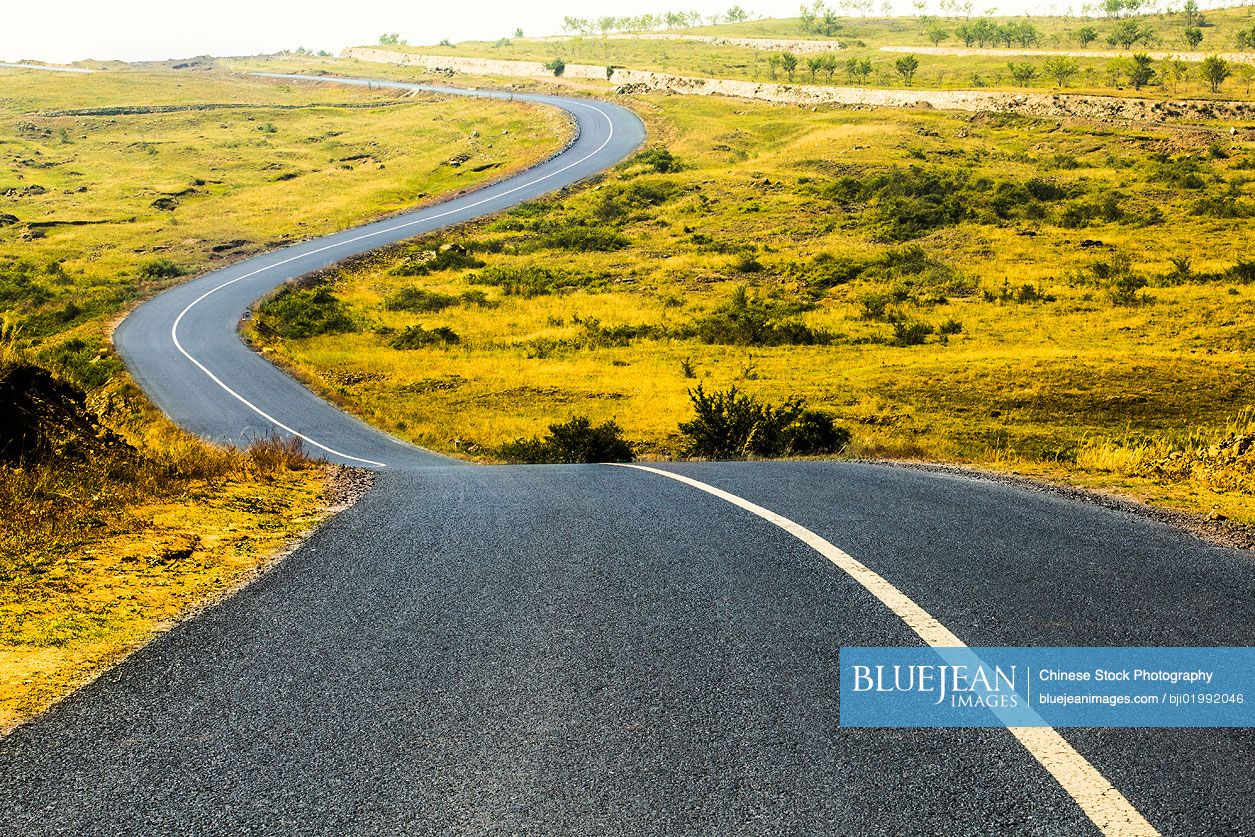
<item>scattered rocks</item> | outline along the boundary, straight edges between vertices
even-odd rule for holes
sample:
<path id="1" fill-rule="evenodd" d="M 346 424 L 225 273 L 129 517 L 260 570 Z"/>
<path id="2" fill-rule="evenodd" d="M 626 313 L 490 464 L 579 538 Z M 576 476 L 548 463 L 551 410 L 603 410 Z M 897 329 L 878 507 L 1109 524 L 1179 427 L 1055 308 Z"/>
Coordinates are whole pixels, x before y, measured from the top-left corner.
<path id="1" fill-rule="evenodd" d="M 14 199 L 36 196 L 47 194 L 48 189 L 39 185 L 30 185 L 22 189 L 10 188 L 1 193 L 3 197 Z"/>

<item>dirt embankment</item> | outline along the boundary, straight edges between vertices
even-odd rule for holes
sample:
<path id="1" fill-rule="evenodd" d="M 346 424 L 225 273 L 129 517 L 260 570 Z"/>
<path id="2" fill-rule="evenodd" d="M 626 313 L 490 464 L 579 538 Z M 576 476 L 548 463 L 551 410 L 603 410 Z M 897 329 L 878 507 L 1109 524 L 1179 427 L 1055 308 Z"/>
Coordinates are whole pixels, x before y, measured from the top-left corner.
<path id="1" fill-rule="evenodd" d="M 603 36 L 594 36 L 589 39 L 601 38 L 615 40 L 665 40 L 698 42 L 726 46 L 735 46 L 768 51 L 786 51 L 801 54 L 815 54 L 841 50 L 846 47 L 842 42 L 810 39 L 745 38 L 674 33 L 614 33 Z M 574 39 L 569 36 L 552 36 L 536 39 L 549 42 L 565 42 Z"/>
<path id="2" fill-rule="evenodd" d="M 940 91 L 932 90 L 859 88 L 801 85 L 680 76 L 655 72 L 591 65 L 565 64 L 564 77 L 608 81 L 617 85 L 618 92 L 627 94 L 659 91 L 687 95 L 719 95 L 810 106 L 831 104 L 860 106 L 917 108 L 984 112 L 991 111 L 1052 118 L 1082 118 L 1102 121 L 1127 120 L 1148 122 L 1229 120 L 1255 122 L 1255 102 L 1194 100 L 1167 101 L 1143 98 L 1056 93 L 1021 93 L 969 90 Z M 428 55 L 365 47 L 346 48 L 343 56 L 370 62 L 417 66 L 432 71 L 553 79 L 553 72 L 540 61 L 519 61 Z"/>
<path id="3" fill-rule="evenodd" d="M 1144 51 L 1019 49 L 916 46 L 889 45 L 880 47 L 880 51 L 926 55 L 1014 57 L 1059 56 L 1099 58 L 1118 58 L 1127 57 Z M 1157 60 L 1173 59 L 1190 62 L 1200 62 L 1214 53 L 1189 51 L 1145 51 L 1146 55 Z M 1255 63 L 1255 52 L 1223 52 L 1217 55 L 1229 62 Z"/>

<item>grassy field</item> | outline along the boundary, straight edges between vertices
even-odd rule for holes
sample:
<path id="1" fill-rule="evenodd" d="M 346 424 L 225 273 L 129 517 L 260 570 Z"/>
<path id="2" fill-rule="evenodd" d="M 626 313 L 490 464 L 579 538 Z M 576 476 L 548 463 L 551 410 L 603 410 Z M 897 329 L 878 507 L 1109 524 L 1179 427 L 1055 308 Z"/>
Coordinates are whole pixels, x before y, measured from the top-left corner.
<path id="1" fill-rule="evenodd" d="M 793 74 L 771 67 L 772 51 L 696 42 L 578 36 L 559 41 L 536 38 L 395 47 L 416 52 L 520 60 L 551 60 L 557 56 L 571 63 L 599 64 L 707 77 L 805 83 L 902 87 L 906 84 L 894 65 L 902 55 L 880 50 L 882 46 L 932 46 L 926 33 L 935 28 L 946 34 L 939 46 L 964 47 L 964 42 L 955 32 L 973 20 L 957 18 L 854 18 L 839 18 L 835 38 L 848 47 L 838 52 L 836 72 L 811 71 L 803 54 Z M 1128 59 L 1076 56 L 1076 72 L 1065 83 L 1070 92 L 1167 97 L 1250 99 L 1255 81 L 1255 67 L 1234 64 L 1232 75 L 1215 95 L 1200 77 L 1197 63 L 1185 66 L 1179 79 L 1163 61 L 1153 62 L 1156 73 L 1150 84 L 1136 91 L 1129 82 Z M 987 18 L 996 25 L 1030 23 L 1040 34 L 1032 49 L 1110 51 L 1107 38 L 1130 20 L 1149 34 L 1130 50 L 1191 50 L 1183 36 L 1188 24 L 1183 13 L 1111 19 L 1067 18 L 1063 17 Z M 1046 72 L 1046 57 L 1009 58 L 995 55 L 949 56 L 920 54 L 912 86 L 931 89 L 1056 90 L 1060 84 Z M 1196 50 L 1211 52 L 1239 51 L 1238 32 L 1255 30 L 1255 7 L 1249 6 L 1203 12 L 1202 40 Z M 820 34 L 805 31 L 798 19 L 770 19 L 680 31 L 694 34 L 770 38 L 825 38 Z M 849 75 L 844 66 L 850 59 L 870 61 L 870 73 L 865 79 Z M 1016 81 L 1009 63 L 1032 65 L 1036 75 L 1031 79 Z M 1098 37 L 1085 48 L 1076 36 L 1086 26 L 1094 29 Z"/>
<path id="2" fill-rule="evenodd" d="M 4 449 L 0 464 L 0 729 L 27 716 L 194 605 L 225 591 L 323 513 L 331 472 L 291 452 L 263 444 L 250 451 L 222 451 L 191 439 L 164 421 L 130 382 L 107 340 L 111 323 L 134 303 L 187 276 L 301 237 L 327 233 L 499 177 L 561 148 L 571 128 L 549 109 L 315 84 L 293 84 L 215 72 L 127 70 L 77 76 L 0 69 L 0 387 L 36 365 L 86 392 L 82 445 L 67 438 L 34 456 Z M 80 410 L 53 388 L 32 402 L 53 422 L 57 409 Z M 29 421 L 32 414 L 6 399 L 5 422 Z"/>
<path id="3" fill-rule="evenodd" d="M 496 447 L 573 414 L 617 422 L 645 457 L 671 457 L 681 446 L 676 427 L 691 414 L 688 389 L 738 389 L 771 401 L 800 395 L 853 430 L 852 455 L 982 463 L 1131 491 L 1154 502 L 1254 521 L 1250 413 L 1254 266 L 1247 258 L 1255 213 L 1253 144 L 1202 128 L 1137 130 L 989 115 L 795 108 L 740 101 L 652 96 L 632 99 L 648 122 L 659 153 L 628 163 L 586 191 L 543 202 L 332 271 L 263 308 L 252 334 L 308 380 L 371 421 L 431 448 L 492 460 Z M 333 335 L 304 336 L 289 329 L 294 311 L 326 305 L 352 323 Z"/>

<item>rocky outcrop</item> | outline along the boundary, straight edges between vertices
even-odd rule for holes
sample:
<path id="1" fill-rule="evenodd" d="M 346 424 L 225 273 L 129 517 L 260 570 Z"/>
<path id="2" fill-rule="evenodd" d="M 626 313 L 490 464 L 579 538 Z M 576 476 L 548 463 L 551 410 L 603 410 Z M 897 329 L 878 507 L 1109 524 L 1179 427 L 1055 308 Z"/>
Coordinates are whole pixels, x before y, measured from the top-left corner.
<path id="1" fill-rule="evenodd" d="M 1255 121 L 1255 102 L 1195 100 L 1170 101 L 1142 98 L 1058 93 L 1021 93 L 969 90 L 952 91 L 837 87 L 694 77 L 620 68 L 588 65 L 566 64 L 564 77 L 612 81 L 621 95 L 657 91 L 687 95 L 718 95 L 809 106 L 837 104 L 876 107 L 927 108 L 979 112 L 1001 112 L 1051 118 L 1073 117 L 1100 120 L 1126 120 L 1156 122 L 1171 120 L 1196 121 L 1225 120 Z M 552 78 L 554 73 L 539 62 L 427 55 L 363 47 L 345 49 L 344 56 L 374 62 L 419 66 L 430 71 L 449 71 L 485 75 Z"/>
<path id="2" fill-rule="evenodd" d="M 0 461 L 15 464 L 28 463 L 51 456 L 83 459 L 90 455 L 106 452 L 130 454 L 134 448 L 102 425 L 86 405 L 86 394 L 79 388 L 55 378 L 42 368 L 26 364 L 13 364 L 0 367 Z"/>

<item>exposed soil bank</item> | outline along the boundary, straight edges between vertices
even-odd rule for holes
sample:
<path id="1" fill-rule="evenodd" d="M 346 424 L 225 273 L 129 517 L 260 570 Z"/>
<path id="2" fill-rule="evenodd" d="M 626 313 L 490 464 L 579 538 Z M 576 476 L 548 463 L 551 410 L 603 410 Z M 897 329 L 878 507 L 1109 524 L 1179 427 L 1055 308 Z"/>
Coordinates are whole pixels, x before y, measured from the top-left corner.
<path id="1" fill-rule="evenodd" d="M 1142 98 L 1056 93 L 1020 93 L 967 90 L 952 91 L 860 88 L 786 84 L 680 76 L 655 72 L 591 65 L 565 64 L 563 77 L 609 81 L 618 85 L 617 92 L 626 94 L 660 91 L 686 95 L 717 95 L 812 106 L 828 104 L 917 108 L 979 112 L 990 111 L 1053 118 L 1081 118 L 1099 120 L 1132 120 L 1145 122 L 1230 120 L 1255 122 L 1255 102 L 1192 100 L 1166 101 Z M 422 67 L 426 70 L 534 78 L 553 78 L 553 72 L 540 61 L 517 61 L 419 54 L 367 47 L 346 48 L 342 56 L 364 61 Z"/>

